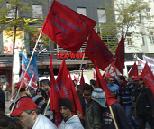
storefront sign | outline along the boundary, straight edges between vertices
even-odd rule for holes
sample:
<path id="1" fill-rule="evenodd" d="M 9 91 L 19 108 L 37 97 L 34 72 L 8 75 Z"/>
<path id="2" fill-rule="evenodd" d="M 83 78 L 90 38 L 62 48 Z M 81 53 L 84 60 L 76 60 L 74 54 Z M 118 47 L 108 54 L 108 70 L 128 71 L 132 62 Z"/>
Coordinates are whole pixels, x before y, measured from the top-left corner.
<path id="1" fill-rule="evenodd" d="M 61 52 L 57 53 L 57 59 L 82 59 L 83 58 L 85 53 L 83 52 L 75 52 L 77 53 L 69 52 Z"/>

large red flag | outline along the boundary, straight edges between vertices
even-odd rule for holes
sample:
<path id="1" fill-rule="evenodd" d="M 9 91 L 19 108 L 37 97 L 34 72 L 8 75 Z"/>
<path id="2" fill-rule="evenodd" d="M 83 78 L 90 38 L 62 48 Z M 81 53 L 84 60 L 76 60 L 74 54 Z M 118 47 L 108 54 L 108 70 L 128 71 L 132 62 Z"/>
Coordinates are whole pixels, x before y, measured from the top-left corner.
<path id="1" fill-rule="evenodd" d="M 142 69 L 141 76 L 146 86 L 149 87 L 150 91 L 151 90 L 154 96 L 154 77 L 152 72 L 148 64 L 146 63 L 143 70 Z"/>
<path id="2" fill-rule="evenodd" d="M 50 107 L 51 111 L 53 111 L 55 115 L 55 122 L 57 126 L 61 121 L 61 116 L 59 110 L 60 112 L 59 107 L 59 91 L 58 86 L 54 77 L 53 71 L 52 60 L 52 55 L 50 55 Z"/>
<path id="3" fill-rule="evenodd" d="M 116 48 L 115 57 L 114 65 L 123 75 L 124 63 L 124 38 L 122 35 L 122 37 L 119 43 L 118 42 L 118 47 Z"/>
<path id="4" fill-rule="evenodd" d="M 75 51 L 79 50 L 82 45 L 86 40 L 87 42 L 87 37 L 90 30 L 94 28 L 96 24 L 96 22 L 91 19 L 90 19 L 87 17 L 77 13 L 66 6 L 56 1 L 53 2 L 47 17 L 44 23 L 42 28 L 42 32 L 47 35 L 51 40 L 56 42 L 59 46 L 63 48 L 71 51 Z"/>
<path id="5" fill-rule="evenodd" d="M 83 74 L 83 69 L 82 71 L 80 81 L 80 85 L 83 86 L 85 85 L 85 80 Z"/>
<path id="6" fill-rule="evenodd" d="M 75 87 L 72 80 L 71 79 L 69 72 L 66 65 L 65 60 L 63 60 L 62 64 L 61 62 L 59 73 L 57 78 L 57 82 L 59 89 L 60 98 L 67 98 L 72 102 L 73 106 L 73 112 L 75 113 L 80 112 L 82 115 L 82 112 L 83 114 L 82 109 L 79 98 L 78 97 Z"/>
<path id="7" fill-rule="evenodd" d="M 110 106 L 115 103 L 117 102 L 116 98 L 113 96 L 111 92 L 107 86 L 107 84 L 103 77 L 102 76 L 98 68 L 96 66 L 96 84 L 105 91 L 106 102 L 108 106 Z"/>
<path id="8" fill-rule="evenodd" d="M 113 56 L 112 54 L 108 49 L 105 44 L 100 38 L 95 31 L 96 30 L 93 30 L 90 35 L 87 43 L 86 53 L 86 57 L 87 55 L 88 57 L 95 65 L 96 66 L 101 69 L 104 70 L 113 60 Z"/>
<path id="9" fill-rule="evenodd" d="M 138 65 L 137 67 L 136 62 L 134 62 L 134 63 L 128 74 L 129 76 L 130 77 L 134 77 L 132 76 L 137 77 L 138 77 Z"/>

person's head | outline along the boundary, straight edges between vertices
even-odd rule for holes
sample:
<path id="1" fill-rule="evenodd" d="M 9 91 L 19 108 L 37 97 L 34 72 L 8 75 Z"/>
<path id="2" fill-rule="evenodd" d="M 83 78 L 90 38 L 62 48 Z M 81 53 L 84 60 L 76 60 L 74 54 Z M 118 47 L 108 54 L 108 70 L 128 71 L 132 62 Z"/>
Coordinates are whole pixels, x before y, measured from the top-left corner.
<path id="1" fill-rule="evenodd" d="M 79 85 L 76 86 L 78 95 L 82 95 L 83 93 L 83 86 Z"/>
<path id="2" fill-rule="evenodd" d="M 90 85 L 93 85 L 91 86 L 96 87 L 96 80 L 92 79 L 90 81 Z"/>
<path id="3" fill-rule="evenodd" d="M 105 107 L 105 101 L 106 103 L 105 98 L 105 92 L 100 88 L 96 88 L 92 91 L 92 95 L 91 98 L 100 105 L 100 106 Z"/>
<path id="4" fill-rule="evenodd" d="M 19 89 L 20 88 L 19 96 L 21 97 L 26 96 L 30 96 L 30 94 L 25 83 L 24 82 L 22 83 L 23 82 L 19 82 L 15 84 L 15 88 L 17 92 Z"/>
<path id="5" fill-rule="evenodd" d="M 112 84 L 116 81 L 115 80 L 113 76 L 109 73 L 107 73 L 105 74 L 105 78 L 107 82 L 107 83 Z"/>
<path id="6" fill-rule="evenodd" d="M 66 121 L 72 116 L 72 111 L 73 109 L 71 101 L 67 98 L 61 98 L 59 102 L 60 112 L 65 122 Z"/>
<path id="7" fill-rule="evenodd" d="M 91 96 L 93 89 L 94 88 L 90 85 L 87 84 L 84 86 L 83 95 L 87 102 L 91 102 Z"/>
<path id="8" fill-rule="evenodd" d="M 49 91 L 50 87 L 50 83 L 49 79 L 44 79 L 40 81 L 40 88 L 44 89 L 45 91 Z"/>
<path id="9" fill-rule="evenodd" d="M 0 115 L 0 129 L 24 129 L 22 125 L 22 122 L 18 119 L 9 117 L 5 115 Z"/>
<path id="10" fill-rule="evenodd" d="M 24 127 L 28 129 L 31 129 L 37 117 L 37 105 L 33 102 L 31 98 L 22 98 L 17 104 L 15 108 L 11 114 L 11 116 L 16 117 L 18 117 L 22 122 Z"/>

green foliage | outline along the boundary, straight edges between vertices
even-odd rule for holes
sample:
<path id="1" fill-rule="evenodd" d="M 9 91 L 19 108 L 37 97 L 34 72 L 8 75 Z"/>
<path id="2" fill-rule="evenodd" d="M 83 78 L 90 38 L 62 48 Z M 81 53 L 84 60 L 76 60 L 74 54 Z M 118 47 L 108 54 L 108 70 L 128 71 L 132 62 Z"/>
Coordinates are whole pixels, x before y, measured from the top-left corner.
<path id="1" fill-rule="evenodd" d="M 149 5 L 148 4 L 147 2 L 143 2 L 143 0 L 134 0 L 134 2 L 130 2 L 126 4 L 127 3 L 119 3 L 120 6 L 117 5 L 117 9 L 115 10 L 117 13 L 117 19 L 118 23 L 117 24 L 118 30 L 121 30 L 123 34 L 126 34 L 128 32 L 129 28 L 134 26 L 135 25 L 139 24 L 139 15 L 141 12 L 143 16 L 145 9 L 147 9 Z"/>
<path id="2" fill-rule="evenodd" d="M 0 12 L 0 31 L 12 29 L 13 27 L 17 27 L 18 29 L 23 30 L 29 32 L 34 31 L 32 30 L 36 30 L 37 27 L 31 26 L 32 25 L 36 24 L 40 24 L 40 19 L 36 19 L 28 18 L 20 16 L 20 14 L 24 14 L 29 13 L 27 14 L 31 13 L 32 9 L 31 6 L 31 2 L 24 2 L 21 0 L 8 0 L 7 3 L 9 3 L 10 7 L 8 8 L 6 8 L 6 1 L 2 0 L 0 0 L 0 7 L 1 5 Z M 7 16 L 9 12 L 13 12 L 14 13 L 14 17 L 10 18 L 7 17 Z M 20 13 L 18 16 L 17 10 L 16 12 L 16 8 Z M 15 16 L 16 14 L 16 18 Z"/>

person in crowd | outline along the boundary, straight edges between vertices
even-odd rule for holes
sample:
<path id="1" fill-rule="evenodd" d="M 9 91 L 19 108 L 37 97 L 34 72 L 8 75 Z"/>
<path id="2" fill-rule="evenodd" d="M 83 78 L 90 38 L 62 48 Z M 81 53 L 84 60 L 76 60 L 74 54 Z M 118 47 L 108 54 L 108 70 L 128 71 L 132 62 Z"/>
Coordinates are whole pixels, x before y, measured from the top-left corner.
<path id="1" fill-rule="evenodd" d="M 22 123 L 19 119 L 15 118 L 12 118 L 7 116 L 3 114 L 4 115 L 0 115 L 0 129 L 24 129 L 23 125 L 22 127 Z"/>
<path id="2" fill-rule="evenodd" d="M 94 89 L 96 86 L 96 80 L 92 79 L 90 80 L 90 84 Z"/>
<path id="3" fill-rule="evenodd" d="M 40 81 L 40 87 L 42 90 L 42 96 L 46 99 L 44 100 L 48 101 L 49 97 L 50 83 L 49 79 L 44 79 Z"/>
<path id="4" fill-rule="evenodd" d="M 53 113 L 50 109 L 50 106 L 46 104 L 48 103 L 46 102 L 44 97 L 42 95 L 42 91 L 44 91 L 40 88 L 39 87 L 36 91 L 36 95 L 31 99 L 36 103 L 34 104 L 38 104 L 37 105 L 41 110 L 41 114 L 44 114 L 44 112 L 46 117 L 48 117 L 52 122 L 53 120 Z"/>
<path id="5" fill-rule="evenodd" d="M 60 99 L 59 105 L 60 107 L 60 112 L 62 116 L 63 119 L 59 126 L 59 129 L 84 129 L 84 128 L 81 123 L 78 116 L 77 115 L 73 115 L 72 112 L 72 104 L 70 100 L 66 98 L 62 98 L 64 99 Z"/>
<path id="6" fill-rule="evenodd" d="M 0 114 L 4 114 L 5 112 L 5 93 L 2 89 L 2 83 L 0 81 Z"/>
<path id="7" fill-rule="evenodd" d="M 120 87 L 119 95 L 120 103 L 124 109 L 126 116 L 128 120 L 129 124 L 132 128 L 134 128 L 133 125 L 132 115 L 133 111 L 132 112 L 133 107 L 132 103 L 133 104 L 132 92 L 133 94 L 133 87 L 132 85 L 128 85 L 127 81 L 126 80 L 123 76 L 118 76 L 118 80 Z"/>
<path id="8" fill-rule="evenodd" d="M 18 117 L 22 122 L 23 123 L 23 127 L 25 127 L 25 129 L 57 129 L 57 128 L 46 116 L 42 115 L 39 114 L 39 110 L 37 106 L 32 100 L 31 98 L 25 98 L 21 100 L 20 100 L 17 104 L 15 108 L 11 114 L 10 115 L 14 117 Z"/>
<path id="9" fill-rule="evenodd" d="M 127 118 L 124 111 L 122 107 L 119 103 L 115 102 L 117 103 L 112 104 L 110 108 L 107 105 L 106 107 L 106 103 L 105 92 L 100 88 L 95 88 L 93 92 L 92 91 L 92 96 L 91 98 L 97 103 L 101 106 L 101 111 L 99 113 L 101 114 L 102 124 L 102 128 L 100 129 L 116 129 L 115 125 L 116 126 L 119 128 L 117 129 L 131 129 L 131 127 L 129 126 Z"/>
<path id="10" fill-rule="evenodd" d="M 140 90 L 139 94 L 136 100 L 136 115 L 138 119 L 138 129 L 145 129 L 146 123 L 149 123 L 150 127 L 152 128 L 150 129 L 154 129 L 154 96 L 151 91 L 144 83 L 142 79 L 140 78 L 139 82 Z"/>
<path id="11" fill-rule="evenodd" d="M 84 86 L 84 88 L 83 95 L 86 101 L 86 105 L 85 118 L 85 128 L 88 129 L 102 129 L 102 109 L 100 105 L 91 98 L 92 93 L 93 89 L 94 88 L 90 85 L 88 85 Z"/>
<path id="12" fill-rule="evenodd" d="M 107 85 L 113 95 L 117 97 L 119 93 L 119 86 L 115 83 L 115 79 L 111 74 L 107 73 L 106 72 L 105 76 L 107 83 Z"/>
<path id="13" fill-rule="evenodd" d="M 19 90 L 19 93 L 16 99 L 16 100 L 13 101 L 9 108 L 10 110 L 11 112 L 14 107 L 15 109 L 16 104 L 21 100 L 27 98 L 31 98 L 31 96 L 29 92 L 26 87 L 26 85 L 24 82 L 21 87 L 21 89 L 20 86 L 21 84 L 21 82 L 19 82 L 15 84 L 15 89 L 18 93 L 19 88 L 20 88 L 20 92 Z M 16 95 L 17 95 L 17 94 L 16 93 Z"/>

